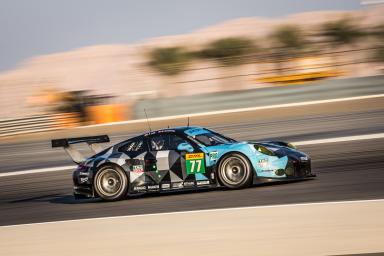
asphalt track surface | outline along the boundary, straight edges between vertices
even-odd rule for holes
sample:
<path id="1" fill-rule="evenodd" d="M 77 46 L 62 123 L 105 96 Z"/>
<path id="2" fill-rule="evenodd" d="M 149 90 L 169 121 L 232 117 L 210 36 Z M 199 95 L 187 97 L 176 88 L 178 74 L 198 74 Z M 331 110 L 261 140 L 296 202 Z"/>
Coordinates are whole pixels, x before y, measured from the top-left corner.
<path id="1" fill-rule="evenodd" d="M 65 171 L 4 177 L 0 177 L 0 225 L 7 225 L 100 217 L 154 213 L 262 205 L 348 200 L 379 199 L 384 197 L 384 138 L 367 140 L 310 145 L 299 147 L 304 151 L 309 153 L 313 160 L 313 170 L 319 176 L 312 180 L 290 183 L 263 185 L 258 185 L 248 189 L 232 191 L 225 189 L 206 190 L 197 192 L 185 192 L 159 195 L 155 194 L 131 198 L 118 202 L 107 203 L 96 200 L 85 200 L 75 201 L 72 196 L 71 171 Z M 384 99 L 375 99 L 350 103 L 329 104 L 325 106 L 304 107 L 271 113 L 262 113 L 249 113 L 233 116 L 196 122 L 202 125 L 207 125 L 234 138 L 243 139 L 261 139 L 274 138 L 295 141 L 379 133 L 384 131 Z M 63 152 L 49 149 L 46 141 L 39 141 L 26 144 L 4 144 L 0 146 L 2 169 L 2 173 L 28 168 L 51 167 L 70 163 Z M 137 132 L 133 131 L 124 133 L 120 131 L 112 135 L 115 141 Z M 22 159 L 16 167 L 13 159 Z"/>

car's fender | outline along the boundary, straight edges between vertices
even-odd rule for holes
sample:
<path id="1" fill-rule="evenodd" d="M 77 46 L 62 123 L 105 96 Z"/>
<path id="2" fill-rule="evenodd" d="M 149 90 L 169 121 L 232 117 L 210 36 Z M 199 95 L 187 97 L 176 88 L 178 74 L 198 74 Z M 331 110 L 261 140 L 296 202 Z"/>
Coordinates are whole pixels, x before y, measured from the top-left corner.
<path id="1" fill-rule="evenodd" d="M 206 162 L 207 166 L 216 166 L 219 162 L 222 157 L 232 152 L 237 152 L 242 154 L 246 156 L 249 160 L 257 176 L 264 177 L 285 177 L 285 173 L 284 175 L 277 176 L 275 172 L 270 170 L 285 169 L 287 165 L 288 161 L 288 157 L 286 156 L 280 158 L 276 156 L 272 156 L 261 153 L 256 150 L 253 144 L 245 142 L 241 142 L 234 144 L 224 144 L 213 146 L 208 146 L 203 149 L 206 154 Z"/>

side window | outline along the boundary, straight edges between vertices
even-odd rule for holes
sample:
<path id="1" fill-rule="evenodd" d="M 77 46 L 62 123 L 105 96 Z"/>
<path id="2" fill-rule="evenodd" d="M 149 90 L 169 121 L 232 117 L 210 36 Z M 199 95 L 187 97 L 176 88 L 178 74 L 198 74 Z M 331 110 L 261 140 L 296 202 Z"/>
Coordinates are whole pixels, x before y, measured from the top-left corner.
<path id="1" fill-rule="evenodd" d="M 149 138 L 150 149 L 153 151 L 166 150 L 176 150 L 178 145 L 181 143 L 186 142 L 186 140 L 174 134 L 159 134 L 161 135 L 156 135 Z"/>
<path id="2" fill-rule="evenodd" d="M 119 151 L 130 152 L 141 152 L 146 150 L 144 140 L 142 139 L 135 139 L 137 140 L 128 141 L 125 145 L 121 147 Z"/>

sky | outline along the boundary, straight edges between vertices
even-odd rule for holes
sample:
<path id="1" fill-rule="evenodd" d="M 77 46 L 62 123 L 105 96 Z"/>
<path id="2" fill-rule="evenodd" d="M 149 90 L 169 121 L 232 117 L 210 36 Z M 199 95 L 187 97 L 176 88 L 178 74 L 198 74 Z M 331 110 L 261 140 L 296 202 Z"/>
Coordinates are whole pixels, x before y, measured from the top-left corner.
<path id="1" fill-rule="evenodd" d="M 358 0 L 187 0 L 138 0 L 134 1 L 128 0 L 0 0 L 0 72 L 13 68 L 26 59 L 39 55 L 69 50 L 86 46 L 100 44 L 111 44 L 134 43 L 158 36 L 181 34 L 190 32 L 200 28 L 212 25 L 235 18 L 260 16 L 265 17 L 280 17 L 299 12 L 321 10 L 356 10 L 362 8 Z"/>

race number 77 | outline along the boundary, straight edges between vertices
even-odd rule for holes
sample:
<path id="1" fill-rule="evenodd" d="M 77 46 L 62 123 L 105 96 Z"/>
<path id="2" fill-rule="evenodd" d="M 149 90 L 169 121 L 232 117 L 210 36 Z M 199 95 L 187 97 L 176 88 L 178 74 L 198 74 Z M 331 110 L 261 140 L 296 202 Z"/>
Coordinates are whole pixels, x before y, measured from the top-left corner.
<path id="1" fill-rule="evenodd" d="M 191 154 L 186 154 L 186 169 L 187 175 L 201 173 L 201 174 L 205 173 L 205 166 L 204 161 L 205 157 L 203 153 L 193 153 Z"/>
<path id="2" fill-rule="evenodd" d="M 190 160 L 191 165 L 190 172 L 190 173 L 194 173 L 195 171 L 195 167 L 197 164 L 197 169 L 196 171 L 197 173 L 200 172 L 201 167 L 202 159 L 198 160 Z"/>

